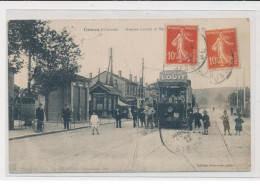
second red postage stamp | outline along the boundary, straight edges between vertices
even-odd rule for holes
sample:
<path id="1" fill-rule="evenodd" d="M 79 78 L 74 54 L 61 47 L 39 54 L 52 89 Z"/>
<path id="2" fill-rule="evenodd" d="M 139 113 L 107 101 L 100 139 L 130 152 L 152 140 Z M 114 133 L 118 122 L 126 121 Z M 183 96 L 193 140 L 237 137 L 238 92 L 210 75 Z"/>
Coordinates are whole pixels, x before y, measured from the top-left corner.
<path id="1" fill-rule="evenodd" d="M 232 28 L 230 29 L 210 30 L 209 30 L 205 32 L 207 44 L 208 65 L 208 68 L 211 69 L 227 68 L 234 67 L 239 67 L 238 51 L 237 46 L 236 28 Z"/>

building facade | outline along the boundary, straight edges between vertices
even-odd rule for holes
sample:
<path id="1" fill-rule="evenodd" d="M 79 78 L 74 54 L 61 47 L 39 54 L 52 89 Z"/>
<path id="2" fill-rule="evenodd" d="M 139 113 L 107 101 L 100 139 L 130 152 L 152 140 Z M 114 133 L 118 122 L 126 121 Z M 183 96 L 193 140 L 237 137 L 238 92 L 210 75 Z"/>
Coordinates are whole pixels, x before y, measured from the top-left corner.
<path id="1" fill-rule="evenodd" d="M 68 83 L 68 84 L 63 87 L 65 88 L 60 88 L 50 93 L 48 99 L 48 110 L 47 108 L 48 116 L 48 121 L 60 121 L 61 119 L 62 107 L 63 109 L 64 104 L 66 104 L 71 108 L 72 114 L 72 119 L 74 122 L 87 121 L 89 118 L 89 101 L 90 97 L 89 92 L 89 79 L 82 76 L 77 75 L 76 80 L 76 81 Z"/>
<path id="2" fill-rule="evenodd" d="M 111 118 L 113 115 L 115 108 L 117 107 L 119 98 L 122 93 L 117 89 L 109 85 L 103 83 L 99 81 L 97 81 L 94 85 L 90 87 L 91 102 L 90 103 L 90 113 L 91 115 L 94 111 L 99 117 L 106 118 Z"/>
<path id="3" fill-rule="evenodd" d="M 141 90 L 140 83 L 137 82 L 137 78 L 135 75 L 133 80 L 132 74 L 129 74 L 129 79 L 122 77 L 122 72 L 120 71 L 119 70 L 118 74 L 112 74 L 113 78 L 113 87 L 117 89 L 121 92 L 120 97 L 120 99 L 128 104 L 132 104 L 130 105 L 136 104 L 137 99 L 141 96 Z M 102 71 L 104 72 L 100 73 L 99 77 L 97 76 L 91 79 L 91 86 L 95 85 L 98 80 L 102 83 L 106 84 L 107 82 L 105 81 L 110 80 L 110 73 L 106 71 Z"/>

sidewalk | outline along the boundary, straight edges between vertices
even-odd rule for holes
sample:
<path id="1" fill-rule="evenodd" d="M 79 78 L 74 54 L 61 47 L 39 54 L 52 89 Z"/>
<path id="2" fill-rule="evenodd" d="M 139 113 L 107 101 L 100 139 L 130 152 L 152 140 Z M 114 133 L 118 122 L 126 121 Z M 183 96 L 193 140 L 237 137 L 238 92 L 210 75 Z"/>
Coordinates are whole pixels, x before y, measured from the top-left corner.
<path id="1" fill-rule="evenodd" d="M 64 130 L 64 126 L 62 122 L 59 122 L 58 124 L 54 122 L 45 122 L 44 125 L 44 132 L 42 133 L 36 133 L 32 128 L 23 126 L 23 121 L 19 126 L 19 121 L 14 121 L 14 130 L 9 130 L 8 134 L 9 136 L 9 140 L 13 140 L 18 139 L 30 137 L 43 135 L 55 133 L 69 131 L 65 129 Z M 70 130 L 74 130 L 83 128 L 87 128 L 90 127 L 89 122 L 87 121 L 85 122 L 79 122 L 75 124 L 71 124 L 70 129 Z M 101 125 L 110 124 L 114 123 L 115 125 L 115 119 L 101 119 Z M 132 120 L 130 119 L 122 119 L 122 122 Z"/>

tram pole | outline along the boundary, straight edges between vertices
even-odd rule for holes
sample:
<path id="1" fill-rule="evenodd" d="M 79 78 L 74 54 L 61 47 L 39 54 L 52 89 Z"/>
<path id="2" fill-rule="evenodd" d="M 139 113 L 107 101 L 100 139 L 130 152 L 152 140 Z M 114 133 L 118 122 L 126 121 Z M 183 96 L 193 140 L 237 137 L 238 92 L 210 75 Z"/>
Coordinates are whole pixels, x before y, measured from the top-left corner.
<path id="1" fill-rule="evenodd" d="M 142 90 L 141 95 L 142 100 L 144 97 L 144 85 L 143 87 L 144 83 L 143 85 L 144 81 L 144 57 L 142 60 L 142 76 L 141 89 Z"/>

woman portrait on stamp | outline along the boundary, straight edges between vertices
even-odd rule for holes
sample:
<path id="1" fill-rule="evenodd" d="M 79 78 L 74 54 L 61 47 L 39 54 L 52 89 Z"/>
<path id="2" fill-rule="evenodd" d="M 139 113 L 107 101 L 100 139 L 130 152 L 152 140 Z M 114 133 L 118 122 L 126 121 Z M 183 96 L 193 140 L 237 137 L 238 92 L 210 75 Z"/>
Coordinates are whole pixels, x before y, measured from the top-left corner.
<path id="1" fill-rule="evenodd" d="M 177 45 L 177 50 L 178 54 L 177 59 L 179 59 L 179 62 L 182 62 L 183 59 L 189 61 L 190 55 L 184 48 L 185 47 L 184 45 L 184 41 L 186 40 L 190 42 L 192 42 L 194 41 L 188 38 L 189 33 L 185 33 L 183 28 L 182 28 L 176 38 L 172 41 L 172 45 L 175 46 Z"/>

